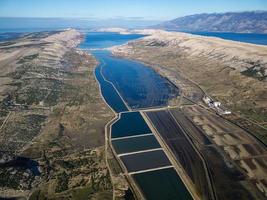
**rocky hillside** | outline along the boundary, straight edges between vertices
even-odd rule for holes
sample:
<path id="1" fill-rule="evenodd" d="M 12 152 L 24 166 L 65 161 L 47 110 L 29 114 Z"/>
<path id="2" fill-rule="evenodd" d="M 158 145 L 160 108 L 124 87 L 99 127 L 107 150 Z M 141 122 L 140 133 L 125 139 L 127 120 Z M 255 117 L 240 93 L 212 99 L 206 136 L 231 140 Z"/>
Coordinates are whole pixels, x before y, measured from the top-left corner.
<path id="1" fill-rule="evenodd" d="M 227 32 L 250 33 L 267 33 L 267 11 L 257 11 L 253 12 L 240 12 L 234 13 L 236 12 L 223 13 L 201 14 L 192 15 L 178 18 L 170 21 L 165 22 L 154 27 L 155 28 L 159 28 L 169 30 L 185 31 L 194 32 Z"/>
<path id="2" fill-rule="evenodd" d="M 82 34 L 75 30 L 69 29 L 64 31 L 29 33 L 22 37 L 12 40 L 0 42 L 0 199 L 99 199 L 103 200 L 112 195 L 112 186 L 108 170 L 105 162 L 104 133 L 104 126 L 111 118 L 113 114 L 101 97 L 99 91 L 99 86 L 95 79 L 94 72 L 97 62 L 91 55 L 76 48 L 82 39 Z"/>

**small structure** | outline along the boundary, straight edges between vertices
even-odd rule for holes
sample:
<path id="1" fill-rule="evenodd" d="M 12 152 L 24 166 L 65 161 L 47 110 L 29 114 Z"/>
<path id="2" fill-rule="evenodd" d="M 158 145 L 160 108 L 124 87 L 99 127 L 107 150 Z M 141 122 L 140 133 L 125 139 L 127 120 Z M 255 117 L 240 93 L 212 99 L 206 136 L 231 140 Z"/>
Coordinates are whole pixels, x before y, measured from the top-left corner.
<path id="1" fill-rule="evenodd" d="M 220 107 L 221 106 L 221 102 L 213 102 L 214 106 L 216 107 Z"/>
<path id="2" fill-rule="evenodd" d="M 222 114 L 226 115 L 231 114 L 231 111 L 227 110 L 225 110 Z"/>
<path id="3" fill-rule="evenodd" d="M 227 110 L 223 107 L 222 108 L 221 102 L 217 101 L 215 101 L 210 97 L 205 95 L 203 98 L 203 100 L 209 107 L 213 109 L 219 114 L 224 114 L 222 115 L 231 114 L 231 111 Z"/>
<path id="4" fill-rule="evenodd" d="M 204 95 L 203 100 L 208 106 L 211 106 L 212 102 L 212 99 L 210 97 L 206 96 L 205 97 Z"/>

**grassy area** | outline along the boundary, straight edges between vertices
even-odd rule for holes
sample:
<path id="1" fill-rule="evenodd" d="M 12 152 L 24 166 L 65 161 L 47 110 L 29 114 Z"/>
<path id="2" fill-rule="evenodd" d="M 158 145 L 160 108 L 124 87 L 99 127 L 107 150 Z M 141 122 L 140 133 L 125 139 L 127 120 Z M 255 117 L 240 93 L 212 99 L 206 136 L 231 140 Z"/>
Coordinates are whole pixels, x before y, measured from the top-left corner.
<path id="1" fill-rule="evenodd" d="M 266 77 L 263 76 L 264 72 L 264 68 L 256 69 L 254 68 L 257 67 L 259 67 L 259 65 L 255 63 L 251 63 L 255 65 L 255 66 L 256 67 L 252 67 L 240 73 L 246 76 L 252 77 L 257 79 L 261 81 L 263 81 Z"/>
<path id="2" fill-rule="evenodd" d="M 72 199 L 75 200 L 84 200 L 89 199 L 90 195 L 92 195 L 94 192 L 92 188 L 93 187 L 87 186 L 83 188 L 79 188 L 72 191 Z"/>
<path id="3" fill-rule="evenodd" d="M 21 64 L 27 62 L 29 62 L 38 57 L 39 55 L 37 52 L 36 54 L 32 54 L 32 55 L 25 56 L 18 61 L 17 64 Z"/>

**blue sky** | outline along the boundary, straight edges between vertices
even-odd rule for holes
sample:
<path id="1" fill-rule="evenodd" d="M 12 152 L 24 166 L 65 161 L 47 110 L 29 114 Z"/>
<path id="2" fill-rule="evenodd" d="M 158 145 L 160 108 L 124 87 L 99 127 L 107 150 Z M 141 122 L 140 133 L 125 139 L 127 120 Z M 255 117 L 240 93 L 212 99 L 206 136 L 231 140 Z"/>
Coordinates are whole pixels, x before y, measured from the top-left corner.
<path id="1" fill-rule="evenodd" d="M 108 19 L 115 18 L 121 18 L 139 20 L 167 20 L 186 15 L 198 13 L 203 13 L 235 11 L 263 10 L 267 10 L 267 0 L 0 0 L 0 17 L 49 17 L 72 18 Z"/>

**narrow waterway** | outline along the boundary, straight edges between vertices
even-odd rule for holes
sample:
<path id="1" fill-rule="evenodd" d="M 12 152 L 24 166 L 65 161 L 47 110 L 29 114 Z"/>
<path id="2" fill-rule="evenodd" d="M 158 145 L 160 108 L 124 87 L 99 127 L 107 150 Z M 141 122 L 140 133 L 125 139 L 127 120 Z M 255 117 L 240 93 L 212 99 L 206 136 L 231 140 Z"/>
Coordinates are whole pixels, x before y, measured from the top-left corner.
<path id="1" fill-rule="evenodd" d="M 106 64 L 105 61 L 102 56 L 99 55 L 104 54 L 104 52 L 100 51 L 94 51 L 94 55 L 97 57 L 100 64 L 97 67 L 95 71 L 95 75 L 100 85 L 102 95 L 104 98 L 106 102 L 115 112 L 120 113 L 118 112 L 128 111 L 127 105 L 126 104 L 116 89 L 111 82 L 106 79 L 103 75 L 103 68 L 104 68 Z"/>

